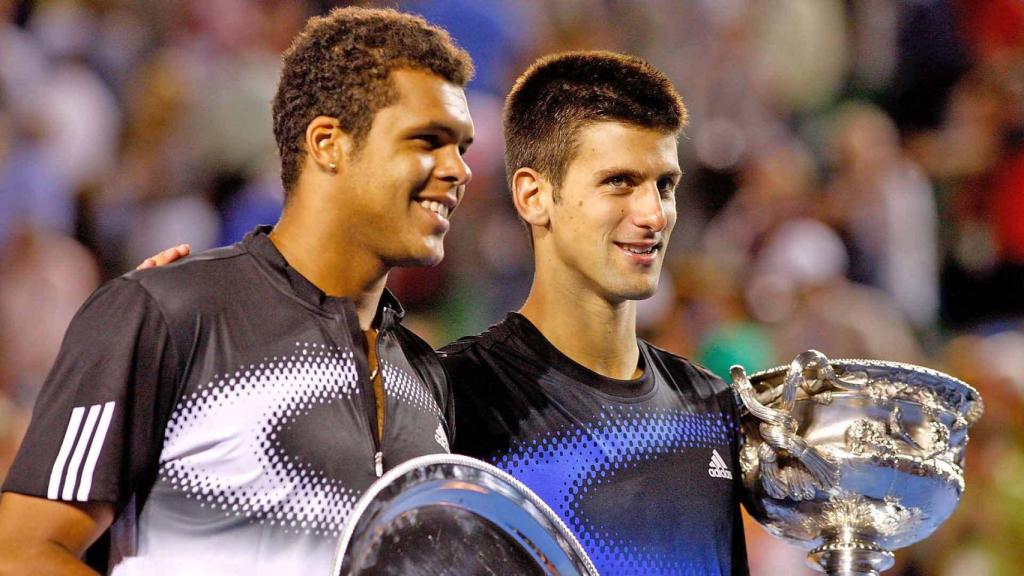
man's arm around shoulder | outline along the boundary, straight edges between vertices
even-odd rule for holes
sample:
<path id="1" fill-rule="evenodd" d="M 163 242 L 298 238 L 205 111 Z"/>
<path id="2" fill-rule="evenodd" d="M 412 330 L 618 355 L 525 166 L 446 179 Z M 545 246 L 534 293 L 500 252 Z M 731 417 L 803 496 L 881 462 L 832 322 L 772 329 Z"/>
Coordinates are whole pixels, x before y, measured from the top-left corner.
<path id="1" fill-rule="evenodd" d="M 96 575 L 80 558 L 84 551 L 113 523 L 114 507 L 110 503 L 94 502 L 75 504 L 8 492 L 0 496 L 0 576 L 15 575 Z"/>

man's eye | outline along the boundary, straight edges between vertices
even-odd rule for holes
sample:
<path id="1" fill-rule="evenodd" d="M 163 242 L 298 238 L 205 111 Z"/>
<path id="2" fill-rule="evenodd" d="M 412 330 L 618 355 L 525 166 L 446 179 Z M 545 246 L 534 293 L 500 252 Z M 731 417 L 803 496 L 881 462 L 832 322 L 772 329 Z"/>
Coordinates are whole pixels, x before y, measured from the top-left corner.
<path id="1" fill-rule="evenodd" d="M 605 181 L 607 184 L 613 187 L 624 187 L 629 185 L 628 179 L 624 176 L 614 176 Z"/>
<path id="2" fill-rule="evenodd" d="M 676 184 L 673 180 L 668 178 L 664 178 L 658 182 L 658 188 L 660 192 L 664 195 L 669 195 L 674 193 L 676 188 Z"/>
<path id="3" fill-rule="evenodd" d="M 428 148 L 433 149 L 439 148 L 441 146 L 441 142 L 439 137 L 435 135 L 429 134 L 424 134 L 413 137 L 414 139 L 419 141 L 425 144 Z"/>

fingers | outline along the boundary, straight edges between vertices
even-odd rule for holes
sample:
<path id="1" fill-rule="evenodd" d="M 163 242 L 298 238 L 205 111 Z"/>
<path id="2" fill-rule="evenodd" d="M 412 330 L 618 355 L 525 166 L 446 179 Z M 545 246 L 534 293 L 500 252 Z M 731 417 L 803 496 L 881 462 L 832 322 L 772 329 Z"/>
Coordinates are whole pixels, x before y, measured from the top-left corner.
<path id="1" fill-rule="evenodd" d="M 135 268 L 139 270 L 164 266 L 189 255 L 191 251 L 190 244 L 181 244 L 165 250 L 145 260 Z"/>

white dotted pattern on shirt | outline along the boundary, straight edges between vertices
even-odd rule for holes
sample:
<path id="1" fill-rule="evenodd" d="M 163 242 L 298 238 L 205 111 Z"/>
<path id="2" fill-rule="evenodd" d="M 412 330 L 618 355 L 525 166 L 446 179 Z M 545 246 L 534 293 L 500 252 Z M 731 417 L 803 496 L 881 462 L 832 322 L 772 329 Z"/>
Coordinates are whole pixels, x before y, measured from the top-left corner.
<path id="1" fill-rule="evenodd" d="M 432 394 L 427 391 L 421 382 L 400 368 L 384 360 L 382 364 L 384 386 L 386 393 L 422 411 L 443 419 L 440 409 Z"/>
<path id="2" fill-rule="evenodd" d="M 352 352 L 323 344 L 296 342 L 296 351 L 292 356 L 268 358 L 261 363 L 240 367 L 236 372 L 219 375 L 179 402 L 167 425 L 159 473 L 161 479 L 206 507 L 223 511 L 225 515 L 245 517 L 253 522 L 279 526 L 290 532 L 337 537 L 355 502 L 360 494 L 283 451 L 279 434 L 295 420 L 310 413 L 315 406 L 359 394 L 357 369 Z"/>

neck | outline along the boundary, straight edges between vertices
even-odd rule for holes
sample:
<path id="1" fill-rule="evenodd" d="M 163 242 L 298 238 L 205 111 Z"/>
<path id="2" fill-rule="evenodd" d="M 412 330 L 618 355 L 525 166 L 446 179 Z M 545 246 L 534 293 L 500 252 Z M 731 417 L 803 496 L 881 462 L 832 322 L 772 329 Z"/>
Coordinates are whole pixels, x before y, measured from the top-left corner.
<path id="1" fill-rule="evenodd" d="M 325 211 L 301 203 L 298 198 L 293 198 L 270 234 L 271 240 L 290 266 L 329 296 L 350 298 L 355 305 L 361 329 L 365 331 L 370 328 L 386 283 L 389 269 L 378 256 L 363 248 L 344 235 L 345 225 L 331 221 L 323 215 L 337 211 Z"/>
<path id="2" fill-rule="evenodd" d="M 594 293 L 563 283 L 546 281 L 538 268 L 530 293 L 520 312 L 535 325 L 548 341 L 569 358 L 590 370 L 607 377 L 625 380 L 638 377 L 639 350 L 636 335 L 636 306 L 634 301 L 611 302 Z"/>

